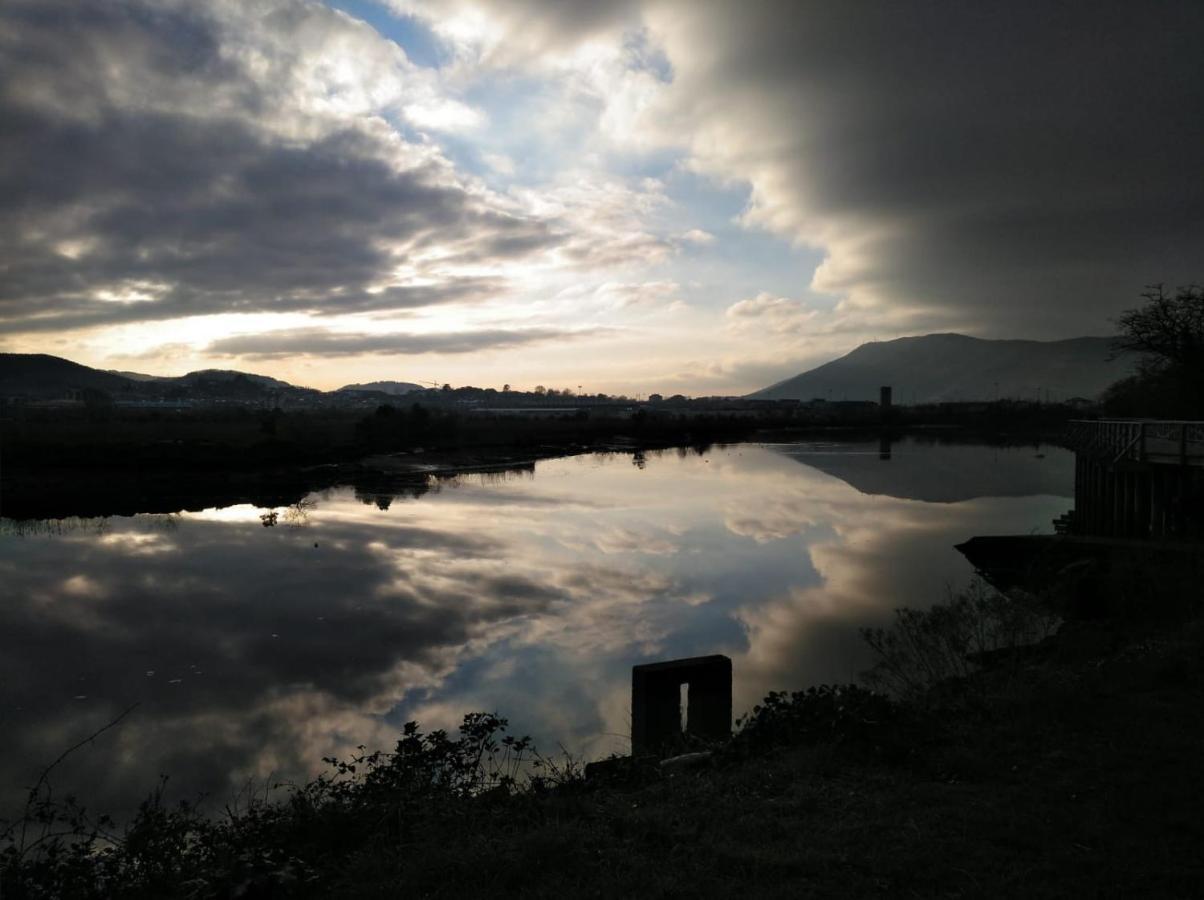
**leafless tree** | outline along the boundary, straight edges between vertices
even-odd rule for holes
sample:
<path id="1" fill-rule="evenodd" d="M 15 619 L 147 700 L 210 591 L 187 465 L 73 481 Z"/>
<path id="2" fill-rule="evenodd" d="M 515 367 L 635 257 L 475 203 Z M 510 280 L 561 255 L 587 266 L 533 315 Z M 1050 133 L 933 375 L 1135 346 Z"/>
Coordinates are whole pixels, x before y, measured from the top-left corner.
<path id="1" fill-rule="evenodd" d="M 1167 293 L 1163 284 L 1148 286 L 1142 294 L 1144 306 L 1124 312 L 1116 321 L 1120 334 L 1115 343 L 1116 351 L 1140 353 L 1153 368 L 1178 368 L 1188 372 L 1204 367 L 1204 289 L 1197 285 L 1179 287 L 1173 296 Z"/>

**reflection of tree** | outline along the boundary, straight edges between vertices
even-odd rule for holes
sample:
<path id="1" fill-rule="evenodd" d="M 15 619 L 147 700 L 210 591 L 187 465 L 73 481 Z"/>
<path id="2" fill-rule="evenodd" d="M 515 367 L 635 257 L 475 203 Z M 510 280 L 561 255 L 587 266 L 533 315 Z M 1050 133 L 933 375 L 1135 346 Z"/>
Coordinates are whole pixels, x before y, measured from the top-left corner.
<path id="1" fill-rule="evenodd" d="M 37 535 L 62 535 L 76 533 L 101 535 L 109 528 L 110 520 L 106 517 L 67 517 L 56 519 L 20 519 L 0 518 L 0 533 L 21 537 Z"/>
<path id="2" fill-rule="evenodd" d="M 308 524 L 308 516 L 310 511 L 316 508 L 316 502 L 310 497 L 305 497 L 290 505 L 284 513 L 284 519 L 285 523 L 291 526 L 304 526 Z"/>
<path id="3" fill-rule="evenodd" d="M 402 474 L 383 472 L 365 473 L 356 478 L 353 484 L 356 499 L 365 505 L 374 505 L 386 511 L 394 501 L 405 499 L 417 499 L 426 495 L 440 493 L 445 487 L 455 489 L 466 483 L 493 486 L 517 479 L 530 479 L 534 477 L 535 466 L 533 462 L 509 463 L 475 472 L 456 471 Z"/>

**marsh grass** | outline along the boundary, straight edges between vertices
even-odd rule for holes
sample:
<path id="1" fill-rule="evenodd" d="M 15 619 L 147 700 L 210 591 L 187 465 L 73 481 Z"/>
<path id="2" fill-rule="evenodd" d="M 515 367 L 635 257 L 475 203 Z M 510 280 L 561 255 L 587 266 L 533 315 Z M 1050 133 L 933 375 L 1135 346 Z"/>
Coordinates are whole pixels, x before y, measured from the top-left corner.
<path id="1" fill-rule="evenodd" d="M 873 688 L 912 703 L 923 703 L 937 685 L 953 680 L 967 681 L 986 664 L 1012 663 L 1002 671 L 1017 672 L 1022 648 L 1031 646 L 1053 635 L 1063 619 L 1050 600 L 1018 590 L 1001 593 L 977 578 L 957 593 L 950 590 L 946 600 L 928 609 L 897 608 L 891 628 L 862 629 L 862 637 L 875 654 L 875 663 L 861 678 Z M 971 687 L 981 687 L 983 682 L 969 682 Z"/>

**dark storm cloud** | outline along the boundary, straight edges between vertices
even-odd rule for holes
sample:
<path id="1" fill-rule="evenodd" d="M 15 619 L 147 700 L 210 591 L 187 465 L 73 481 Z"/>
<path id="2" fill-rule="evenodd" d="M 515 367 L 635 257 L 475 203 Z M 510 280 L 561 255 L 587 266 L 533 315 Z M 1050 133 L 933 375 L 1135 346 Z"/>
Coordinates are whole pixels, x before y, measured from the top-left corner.
<path id="1" fill-rule="evenodd" d="M 336 122 L 300 108 L 283 62 L 270 56 L 273 47 L 255 47 L 278 72 L 279 80 L 257 79 L 238 53 L 222 53 L 221 7 L 140 3 L 93 5 L 12 2 L 0 9 L 0 232 L 0 328 L 9 333 L 170 318 L 216 312 L 309 311 L 324 313 L 398 309 L 484 297 L 501 289 L 498 280 L 471 279 L 369 292 L 415 251 L 443 243 L 483 261 L 522 257 L 561 240 L 549 224 L 490 208 L 452 178 L 447 166 L 419 145 L 406 144 L 378 118 L 347 116 Z M 331 32 L 351 25 L 322 8 L 285 3 L 270 22 L 287 29 L 293 8 L 327 19 L 321 26 Z M 102 302 L 97 292 L 123 297 L 132 289 L 150 298 L 139 302 Z"/>
<path id="2" fill-rule="evenodd" d="M 502 348 L 603 333 L 601 329 L 571 331 L 547 328 L 535 328 L 520 330 L 496 329 L 428 334 L 391 333 L 387 334 L 341 333 L 315 328 L 238 335 L 214 341 L 205 349 L 211 354 L 259 358 L 300 355 L 337 356 L 376 354 L 466 353 Z"/>
<path id="3" fill-rule="evenodd" d="M 1199 175 L 1204 129 L 1204 7 L 1198 3 L 783 3 L 682 5 L 665 34 L 679 80 L 679 115 L 711 141 L 694 147 L 704 167 L 751 180 L 755 192 L 750 221 L 827 248 L 830 259 L 816 285 L 861 300 L 916 310 L 937 308 L 947 319 L 1019 334 L 1100 329 L 1147 281 L 1199 279 L 1204 239 L 1204 181 Z"/>

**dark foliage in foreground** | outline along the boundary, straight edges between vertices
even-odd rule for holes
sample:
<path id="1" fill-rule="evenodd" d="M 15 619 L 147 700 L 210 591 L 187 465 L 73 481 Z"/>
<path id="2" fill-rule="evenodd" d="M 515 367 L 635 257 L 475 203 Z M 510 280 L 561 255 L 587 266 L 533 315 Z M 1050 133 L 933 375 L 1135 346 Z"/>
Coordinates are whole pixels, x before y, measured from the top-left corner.
<path id="1" fill-rule="evenodd" d="M 772 692 L 748 714 L 738 721 L 736 734 L 723 753 L 740 757 L 761 754 L 777 748 L 807 744 L 839 744 L 849 748 L 870 749 L 878 747 L 890 728 L 899 724 L 904 718 L 901 709 L 887 697 L 856 685 L 823 685 L 796 692 Z"/>
<path id="2" fill-rule="evenodd" d="M 142 803 L 130 826 L 118 832 L 107 819 L 93 819 L 70 797 L 57 801 L 44 778 L 32 789 L 24 818 L 0 830 L 0 895 L 7 897 L 210 897 L 308 893 L 328 883 L 345 862 L 386 847 L 406 847 L 440 832 L 449 837 L 515 800 L 520 769 L 528 762 L 536 773 L 525 780 L 524 790 L 532 797 L 546 791 L 553 782 L 570 783 L 576 771 L 537 756 L 528 739 L 507 735 L 507 720 L 481 713 L 466 716 L 457 738 L 438 730 L 425 735 L 409 722 L 392 753 L 361 753 L 348 760 L 327 759 L 332 773 L 288 791 L 283 802 L 256 802 L 215 822 L 191 804 L 166 805 L 162 788 Z"/>
<path id="3" fill-rule="evenodd" d="M 930 688 L 917 704 L 849 685 L 771 694 L 739 723 L 737 733 L 698 770 L 646 765 L 636 780 L 585 781 L 575 767 L 545 759 L 495 715 L 469 715 L 457 737 L 408 725 L 393 751 L 331 762 L 330 775 L 212 821 L 190 805 L 168 806 L 160 791 L 147 800 L 128 829 L 92 819 L 73 801 L 55 799 L 44 782 L 31 794 L 28 820 L 8 826 L 0 852 L 0 897 L 26 897 L 539 896 L 978 896 L 1193 895 L 1204 881 L 1197 798 L 1204 789 L 1204 773 L 1196 763 L 1204 734 L 1204 623 L 1192 620 L 1139 627 L 1127 622 L 1067 621 L 1059 633 L 1025 649 L 1004 646 Z M 962 635 L 1027 614 L 985 594 L 907 613 L 906 630 L 929 635 L 942 649 Z M 922 664 L 931 647 L 914 657 L 893 643 L 891 666 Z"/>
<path id="4" fill-rule="evenodd" d="M 583 797 L 594 792 L 572 760 L 543 758 L 525 737 L 506 735 L 508 722 L 494 714 L 468 714 L 455 738 L 440 730 L 425 734 L 409 722 L 392 753 L 361 753 L 348 760 L 327 759 L 332 773 L 287 791 L 283 800 L 255 802 L 214 821 L 191 803 L 166 804 L 162 788 L 142 803 L 130 826 L 118 831 L 108 819 L 93 819 L 72 798 L 56 799 L 43 781 L 31 793 L 25 817 L 0 831 L 0 887 L 4 898 L 319 896 L 352 888 L 364 870 L 386 866 L 389 878 L 420 891 L 438 888 L 441 878 L 457 875 L 431 863 L 431 848 L 511 839 L 564 817 L 580 818 Z M 772 693 L 743 720 L 733 740 L 715 755 L 723 767 L 782 748 L 834 743 L 871 747 L 894 714 L 894 705 L 884 697 L 855 686 L 821 687 L 790 694 Z M 641 786 L 663 779 L 654 766 Z"/>
<path id="5" fill-rule="evenodd" d="M 1139 362 L 1137 373 L 1111 386 L 1104 396 L 1105 409 L 1112 415 L 1192 419 L 1204 417 L 1204 289 L 1198 285 L 1181 286 L 1171 295 L 1162 284 L 1155 284 L 1142 293 L 1143 305 L 1125 312 L 1116 320 L 1121 335 L 1116 340 L 1117 352 L 1138 354 Z"/>
<path id="6" fill-rule="evenodd" d="M 933 699 L 934 687 L 957 680 L 967 692 L 981 685 L 968 680 L 987 659 L 1012 662 L 1010 667 L 997 666 L 997 670 L 1014 672 L 1019 656 L 1013 650 L 1040 642 L 1054 633 L 1061 619 L 1048 601 L 1017 589 L 1002 593 L 977 580 L 959 592 L 951 592 L 945 601 L 927 610 L 897 609 L 892 628 L 863 629 L 862 637 L 875 653 L 875 666 L 862 677 L 872 687 L 920 706 Z"/>

